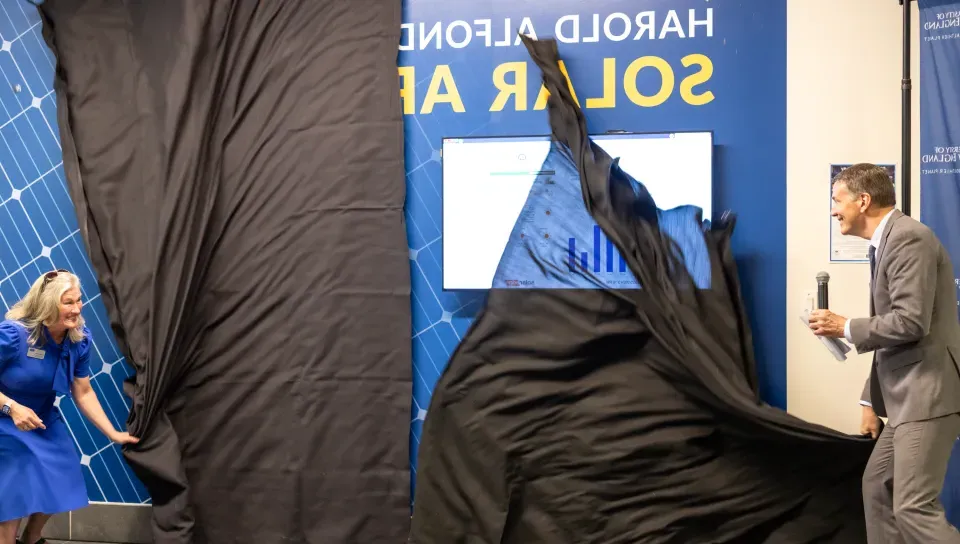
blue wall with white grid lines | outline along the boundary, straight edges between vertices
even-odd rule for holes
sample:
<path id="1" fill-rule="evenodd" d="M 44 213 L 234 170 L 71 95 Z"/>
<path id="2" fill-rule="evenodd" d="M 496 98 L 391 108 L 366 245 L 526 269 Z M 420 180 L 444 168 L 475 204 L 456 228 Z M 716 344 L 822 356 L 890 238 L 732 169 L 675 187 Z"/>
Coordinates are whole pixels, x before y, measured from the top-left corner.
<path id="1" fill-rule="evenodd" d="M 73 205 L 66 188 L 57 123 L 55 96 L 52 89 L 55 61 L 42 36 L 42 25 L 36 8 L 23 0 L 0 0 L 0 171 L 0 308 L 4 312 L 27 292 L 31 283 L 42 273 L 55 268 L 68 268 L 81 278 L 85 303 L 83 314 L 94 340 L 91 364 L 94 375 L 92 383 L 107 414 L 116 427 L 122 428 L 129 411 L 129 399 L 122 394 L 122 381 L 133 373 L 118 351 L 78 227 Z M 119 449 L 84 419 L 71 401 L 64 399 L 59 406 L 77 446 L 91 502 L 149 503 L 148 494 L 123 460 Z"/>

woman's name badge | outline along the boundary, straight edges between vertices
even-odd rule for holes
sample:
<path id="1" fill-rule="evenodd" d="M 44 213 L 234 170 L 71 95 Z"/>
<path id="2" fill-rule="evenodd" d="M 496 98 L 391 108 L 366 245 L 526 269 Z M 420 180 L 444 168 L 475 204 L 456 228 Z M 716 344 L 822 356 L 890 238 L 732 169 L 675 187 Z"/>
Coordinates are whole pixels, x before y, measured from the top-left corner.
<path id="1" fill-rule="evenodd" d="M 27 355 L 30 358 L 39 359 L 43 359 L 45 356 L 45 351 L 37 348 L 29 348 Z"/>

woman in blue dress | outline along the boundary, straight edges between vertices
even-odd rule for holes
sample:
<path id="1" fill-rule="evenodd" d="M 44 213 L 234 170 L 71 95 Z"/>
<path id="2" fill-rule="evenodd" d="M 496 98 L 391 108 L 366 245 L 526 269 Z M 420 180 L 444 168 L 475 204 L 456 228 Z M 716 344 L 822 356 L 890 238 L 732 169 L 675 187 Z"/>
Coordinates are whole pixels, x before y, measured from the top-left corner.
<path id="1" fill-rule="evenodd" d="M 0 544 L 36 544 L 45 542 L 40 533 L 51 515 L 84 507 L 88 504 L 83 474 L 74 441 L 59 411 L 57 397 L 72 397 L 80 412 L 113 442 L 121 444 L 136 443 L 137 439 L 115 429 L 104 412 L 91 385 L 90 353 L 92 340 L 81 315 L 81 292 L 78 278 L 66 270 L 57 270 L 43 275 L 35 281 L 26 296 L 6 313 L 6 320 L 0 323 Z M 16 539 L 22 518 L 28 518 L 21 540 Z"/>

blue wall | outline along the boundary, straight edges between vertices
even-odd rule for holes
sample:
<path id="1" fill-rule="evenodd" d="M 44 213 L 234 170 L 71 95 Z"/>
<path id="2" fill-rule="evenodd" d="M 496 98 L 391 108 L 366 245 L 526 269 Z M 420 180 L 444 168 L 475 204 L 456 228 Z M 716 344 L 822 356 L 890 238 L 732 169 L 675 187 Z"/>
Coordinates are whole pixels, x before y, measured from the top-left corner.
<path id="1" fill-rule="evenodd" d="M 734 241 L 749 312 L 753 321 L 763 398 L 776 406 L 786 408 L 785 301 L 786 239 L 786 0 L 750 0 L 705 2 L 701 0 L 602 0 L 597 2 L 493 0 L 478 2 L 439 0 L 405 0 L 404 19 L 406 24 L 399 62 L 405 113 L 408 233 L 413 284 L 414 401 L 411 434 L 411 462 L 414 472 L 422 425 L 436 381 L 469 325 L 478 305 L 477 296 L 441 290 L 441 170 L 439 150 L 442 137 L 478 135 L 522 135 L 550 133 L 545 112 L 534 108 L 541 77 L 522 46 L 513 39 L 519 29 L 528 34 L 531 26 L 538 37 L 553 37 L 556 22 L 565 16 L 579 16 L 581 39 L 576 43 L 561 43 L 560 50 L 580 103 L 586 107 L 591 133 L 619 130 L 640 132 L 714 130 L 716 143 L 714 205 L 717 214 L 731 208 L 740 214 Z M 675 83 L 657 100 L 639 100 L 625 72 L 640 57 L 655 57 L 636 62 L 670 67 Z M 633 39 L 636 26 L 625 40 L 617 41 L 603 34 L 604 20 L 620 11 L 633 22 L 644 11 L 652 11 L 656 38 Z M 513 84 L 518 73 L 526 75 L 527 102 L 519 105 L 512 99 L 501 109 L 492 106 L 498 93 L 494 76 L 507 70 L 503 63 L 519 63 L 502 80 Z M 656 68 L 643 68 L 636 78 L 636 90 L 649 97 L 659 94 L 662 78 Z M 422 22 L 428 31 L 439 22 L 444 39 L 440 45 L 419 43 Z M 447 27 L 456 42 L 465 37 L 465 25 L 473 29 L 473 41 L 459 48 L 446 41 Z M 712 36 L 707 36 L 707 25 L 689 25 L 690 11 L 699 22 L 712 18 Z M 594 14 L 600 18 L 600 39 L 591 41 Z M 490 46 L 475 32 L 489 25 Z M 593 100 L 602 97 L 606 80 L 613 90 L 607 101 Z M 688 93 L 681 82 L 697 75 L 687 83 L 699 83 Z M 623 30 L 622 18 L 610 27 L 616 33 Z M 504 39 L 506 26 L 511 45 L 495 46 Z"/>
<path id="2" fill-rule="evenodd" d="M 118 351 L 78 227 L 74 209 L 66 188 L 56 115 L 56 100 L 52 88 L 55 60 L 43 40 L 41 23 L 36 9 L 25 1 L 3 1 L 0 14 L 0 157 L 0 308 L 4 312 L 27 292 L 31 283 L 42 273 L 55 268 L 67 268 L 81 277 L 86 303 L 83 314 L 93 335 L 95 349 L 92 357 L 93 385 L 108 416 L 118 428 L 122 429 L 129 410 L 129 400 L 121 392 L 122 381 L 132 372 Z M 146 491 L 123 461 L 119 450 L 81 416 L 71 401 L 65 400 L 59 405 L 81 456 L 90 501 L 137 503 L 150 502 Z"/>

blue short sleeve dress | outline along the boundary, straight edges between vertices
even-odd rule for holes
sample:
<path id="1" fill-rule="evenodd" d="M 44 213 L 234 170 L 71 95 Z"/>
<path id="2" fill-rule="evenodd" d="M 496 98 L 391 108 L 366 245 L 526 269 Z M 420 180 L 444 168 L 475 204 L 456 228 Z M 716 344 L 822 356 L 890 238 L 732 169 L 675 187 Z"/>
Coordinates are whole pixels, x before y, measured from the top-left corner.
<path id="1" fill-rule="evenodd" d="M 45 330 L 46 341 L 41 346 L 29 346 L 27 329 L 17 322 L 3 321 L 0 325 L 0 391 L 21 405 L 32 408 L 47 428 L 21 432 L 9 416 L 0 413 L 0 522 L 22 518 L 35 513 L 54 514 L 78 509 L 88 505 L 87 492 L 77 449 L 69 429 L 63 420 L 56 402 L 58 396 L 70 396 L 70 386 L 74 377 L 89 377 L 91 340 L 87 329 L 84 340 L 76 343 L 67 338 L 58 346 Z"/>

